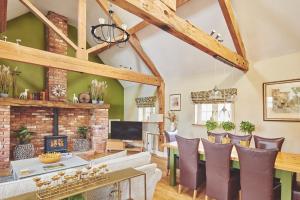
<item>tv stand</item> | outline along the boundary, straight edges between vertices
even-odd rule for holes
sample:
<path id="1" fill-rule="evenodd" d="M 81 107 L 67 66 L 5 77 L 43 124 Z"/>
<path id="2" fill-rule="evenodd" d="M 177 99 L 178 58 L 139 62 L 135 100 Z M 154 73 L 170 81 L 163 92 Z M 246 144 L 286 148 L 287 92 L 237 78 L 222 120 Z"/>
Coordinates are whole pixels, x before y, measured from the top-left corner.
<path id="1" fill-rule="evenodd" d="M 133 152 L 142 152 L 143 150 L 143 141 L 141 140 L 122 140 L 112 139 L 108 139 L 107 142 L 107 151 L 120 151 L 125 150 Z"/>

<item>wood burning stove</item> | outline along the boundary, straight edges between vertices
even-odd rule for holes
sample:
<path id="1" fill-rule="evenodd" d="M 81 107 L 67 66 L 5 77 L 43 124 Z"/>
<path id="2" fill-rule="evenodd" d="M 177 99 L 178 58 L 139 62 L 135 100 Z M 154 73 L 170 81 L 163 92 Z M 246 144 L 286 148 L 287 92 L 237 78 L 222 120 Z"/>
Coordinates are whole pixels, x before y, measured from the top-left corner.
<path id="1" fill-rule="evenodd" d="M 53 135 L 51 136 L 45 136 L 44 139 L 44 149 L 45 153 L 52 152 L 57 152 L 66 153 L 67 151 L 68 144 L 67 137 L 66 135 L 59 135 L 58 123 L 59 109 L 57 108 L 53 108 Z"/>

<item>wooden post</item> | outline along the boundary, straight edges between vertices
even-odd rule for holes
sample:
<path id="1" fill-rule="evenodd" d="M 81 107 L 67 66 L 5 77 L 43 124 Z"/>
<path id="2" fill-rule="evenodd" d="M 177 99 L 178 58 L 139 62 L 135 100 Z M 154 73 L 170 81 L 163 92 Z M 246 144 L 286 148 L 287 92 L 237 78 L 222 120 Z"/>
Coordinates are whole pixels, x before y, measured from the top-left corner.
<path id="1" fill-rule="evenodd" d="M 88 60 L 88 54 L 86 50 L 86 11 L 87 13 L 86 6 L 86 0 L 78 0 L 78 28 L 77 26 L 78 34 L 78 48 L 76 53 L 76 57 L 82 59 Z"/>
<path id="2" fill-rule="evenodd" d="M 163 80 L 162 79 L 160 87 L 159 85 L 158 87 L 157 94 L 158 98 L 159 110 L 159 114 L 163 114 L 163 122 L 160 122 L 159 125 L 159 129 L 160 133 L 159 137 L 159 141 L 158 146 L 159 144 L 159 150 L 162 151 L 163 151 L 163 149 L 162 144 L 163 144 L 165 140 L 164 135 L 164 123 L 165 105 L 165 84 Z"/>

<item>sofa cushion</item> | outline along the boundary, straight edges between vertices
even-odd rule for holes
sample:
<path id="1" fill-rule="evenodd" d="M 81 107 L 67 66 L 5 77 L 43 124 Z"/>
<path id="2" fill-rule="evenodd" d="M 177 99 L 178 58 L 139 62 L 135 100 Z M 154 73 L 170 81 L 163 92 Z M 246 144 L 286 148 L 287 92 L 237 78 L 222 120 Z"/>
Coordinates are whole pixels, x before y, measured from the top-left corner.
<path id="1" fill-rule="evenodd" d="M 127 150 L 126 150 L 113 154 L 103 157 L 96 159 L 94 159 L 91 161 L 93 165 L 97 165 L 101 163 L 108 162 L 106 161 L 112 160 L 118 158 L 119 158 L 127 156 Z"/>

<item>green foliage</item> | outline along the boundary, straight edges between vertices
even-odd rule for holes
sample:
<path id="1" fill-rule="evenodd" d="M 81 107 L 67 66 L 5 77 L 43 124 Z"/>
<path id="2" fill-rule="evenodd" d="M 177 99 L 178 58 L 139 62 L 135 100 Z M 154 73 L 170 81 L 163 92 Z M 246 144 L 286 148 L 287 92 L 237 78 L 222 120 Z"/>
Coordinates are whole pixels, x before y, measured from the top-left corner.
<path id="1" fill-rule="evenodd" d="M 221 126 L 225 131 L 229 131 L 234 130 L 236 126 L 233 122 L 227 121 L 228 122 L 223 122 L 222 121 Z"/>
<path id="2" fill-rule="evenodd" d="M 240 124 L 240 131 L 244 133 L 252 134 L 253 131 L 255 131 L 255 125 L 248 121 L 242 121 Z"/>
<path id="3" fill-rule="evenodd" d="M 88 127 L 84 126 L 81 126 L 77 128 L 77 131 L 80 137 L 80 138 L 84 139 L 88 139 L 87 138 Z"/>
<path id="4" fill-rule="evenodd" d="M 208 120 L 205 125 L 207 129 L 207 131 L 211 131 L 215 130 L 218 126 L 218 122 L 213 120 Z"/>
<path id="5" fill-rule="evenodd" d="M 13 132 L 17 139 L 18 139 L 20 145 L 21 144 L 27 144 L 31 142 L 32 136 L 34 133 L 35 132 L 30 132 L 26 126 L 21 126 L 17 131 Z"/>

